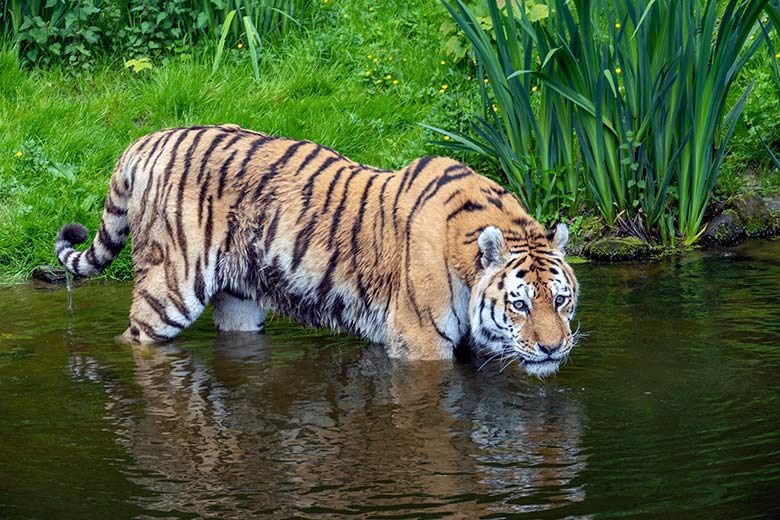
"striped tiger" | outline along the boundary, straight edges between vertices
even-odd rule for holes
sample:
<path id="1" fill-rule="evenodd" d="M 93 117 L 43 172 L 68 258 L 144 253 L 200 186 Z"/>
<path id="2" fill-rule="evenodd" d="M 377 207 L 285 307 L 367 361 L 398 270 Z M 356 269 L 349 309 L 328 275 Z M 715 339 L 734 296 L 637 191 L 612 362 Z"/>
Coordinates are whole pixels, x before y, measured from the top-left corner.
<path id="1" fill-rule="evenodd" d="M 298 141 L 246 130 L 232 124 L 169 129 L 138 138 L 121 156 L 112 175 L 99 230 L 87 250 L 79 252 L 73 246 L 87 241 L 86 227 L 67 223 L 58 233 L 55 249 L 59 262 L 74 275 L 92 276 L 107 268 L 132 234 L 134 286 L 126 340 L 143 343 L 168 341 L 194 322 L 208 304 L 213 304 L 213 318 L 219 331 L 261 331 L 269 307 L 304 324 L 341 330 L 386 345 L 391 357 L 413 359 L 449 359 L 460 348 L 505 362 L 519 361 L 528 373 L 543 376 L 556 371 L 576 341 L 570 327 L 579 289 L 573 271 L 563 258 L 569 230 L 561 223 L 550 233 L 527 214 L 516 197 L 497 184 L 450 158 L 423 157 L 395 172 L 358 164 L 329 148 L 307 141 Z"/>

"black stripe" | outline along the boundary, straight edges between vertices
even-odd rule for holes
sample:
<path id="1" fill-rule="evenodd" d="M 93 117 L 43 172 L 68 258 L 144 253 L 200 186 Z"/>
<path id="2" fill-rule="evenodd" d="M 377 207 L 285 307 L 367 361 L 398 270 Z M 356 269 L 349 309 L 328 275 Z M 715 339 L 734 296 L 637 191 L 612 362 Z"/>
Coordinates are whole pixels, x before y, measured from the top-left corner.
<path id="1" fill-rule="evenodd" d="M 281 168 L 285 166 L 295 155 L 299 148 L 305 145 L 313 143 L 305 141 L 299 141 L 288 147 L 288 148 L 282 156 L 268 167 L 259 182 L 254 192 L 255 198 L 258 198 L 268 183 L 280 173 Z M 319 149 L 320 149 L 319 145 L 315 145 Z"/>
<path id="2" fill-rule="evenodd" d="M 203 178 L 204 172 L 206 169 L 207 164 L 217 146 L 226 139 L 229 134 L 225 133 L 222 133 L 215 136 L 211 141 L 209 145 L 203 153 L 201 162 L 197 178 L 197 182 L 201 183 Z"/>
<path id="3" fill-rule="evenodd" d="M 276 235 L 281 214 L 281 211 L 277 210 L 268 228 L 266 235 L 264 244 L 266 252 L 270 251 L 270 246 Z"/>
<path id="4" fill-rule="evenodd" d="M 146 206 L 150 201 L 149 194 L 155 183 L 155 177 L 153 174 L 156 167 L 157 163 L 164 154 L 168 143 L 176 132 L 177 131 L 168 131 L 163 139 L 158 140 L 152 153 L 147 159 L 147 161 L 143 167 L 143 171 L 147 173 L 147 182 L 143 194 L 139 200 L 141 205 L 139 213 L 141 215 L 147 214 Z M 151 163 L 147 169 L 147 165 L 159 143 L 159 152 Z M 155 193 L 155 204 L 159 197 L 159 193 Z"/>
<path id="5" fill-rule="evenodd" d="M 440 337 L 449 343 L 454 347 L 456 343 L 453 339 L 449 337 L 446 333 L 439 328 L 434 319 L 431 313 L 429 313 L 429 319 L 435 330 Z"/>
<path id="6" fill-rule="evenodd" d="M 414 168 L 410 166 L 405 169 L 401 182 L 396 193 L 392 208 L 393 218 L 394 223 L 397 225 L 398 221 L 398 207 L 401 193 L 408 190 L 415 178 L 419 173 L 434 157 L 430 156 L 419 159 Z M 409 180 L 409 185 L 404 190 L 407 180 Z"/>
<path id="7" fill-rule="evenodd" d="M 310 175 L 306 183 L 301 190 L 302 198 L 302 207 L 301 212 L 297 220 L 299 224 L 307 212 L 310 205 L 313 194 L 316 178 L 322 174 L 330 165 L 339 160 L 337 157 L 329 157 L 324 161 L 314 173 Z"/>
<path id="8" fill-rule="evenodd" d="M 184 230 L 183 217 L 183 205 L 185 188 L 189 174 L 192 161 L 192 157 L 203 135 L 209 129 L 202 129 L 197 132 L 185 154 L 183 166 L 179 181 L 178 192 L 176 202 L 176 226 L 178 242 L 182 251 L 181 255 L 184 261 L 184 265 L 185 281 L 189 276 L 189 269 L 188 246 L 187 238 Z"/>
<path id="9" fill-rule="evenodd" d="M 352 228 L 351 251 L 353 255 L 357 254 L 359 250 L 358 236 L 361 228 L 364 217 L 369 196 L 369 192 L 373 184 L 376 179 L 376 175 L 371 175 L 367 182 L 363 193 L 361 194 L 360 203 L 357 216 Z M 356 258 L 353 257 L 353 266 L 356 266 Z"/>
<path id="10" fill-rule="evenodd" d="M 454 211 L 449 214 L 446 219 L 448 223 L 449 222 L 462 212 L 474 212 L 483 210 L 486 208 L 482 205 L 471 201 L 466 201 L 461 207 Z"/>
<path id="11" fill-rule="evenodd" d="M 178 153 L 179 149 L 186 138 L 190 133 L 189 129 L 183 130 L 174 143 L 171 151 L 169 157 L 168 161 L 163 169 L 164 173 L 164 185 L 168 187 L 168 180 L 172 172 L 174 163 L 175 163 Z"/>
<path id="12" fill-rule="evenodd" d="M 142 289 L 137 293 L 145 299 L 151 308 L 155 311 L 162 322 L 169 326 L 181 329 L 185 328 L 187 326 L 170 318 L 163 303 L 154 297 L 145 290 Z"/>
<path id="13" fill-rule="evenodd" d="M 124 246 L 124 242 L 118 241 L 115 242 L 111 237 L 105 226 L 105 222 L 101 222 L 98 232 L 98 238 L 101 245 L 111 253 L 112 258 L 117 256 Z"/>
<path id="14" fill-rule="evenodd" d="M 455 197 L 462 193 L 460 189 L 455 189 L 450 195 L 444 202 L 444 205 L 446 205 L 452 201 Z"/>
<path id="15" fill-rule="evenodd" d="M 377 178 L 377 174 L 372 173 L 361 196 L 358 214 L 352 229 L 351 248 L 352 263 L 353 269 L 357 274 L 357 288 L 359 298 L 367 308 L 370 304 L 366 289 L 363 283 L 362 271 L 358 269 L 357 260 L 357 256 L 360 250 L 358 237 L 360 232 L 365 214 L 366 207 L 368 200 L 368 195 L 372 185 Z"/>
<path id="16" fill-rule="evenodd" d="M 236 178 L 242 178 L 246 173 L 246 167 L 254 157 L 257 151 L 266 143 L 271 140 L 268 136 L 263 136 L 255 139 L 251 142 L 247 150 L 247 152 L 242 162 L 235 175 Z"/>
<path id="17" fill-rule="evenodd" d="M 428 156 L 422 158 L 418 161 L 416 166 L 413 171 L 408 184 L 405 189 L 406 192 L 408 192 L 419 175 L 428 165 L 436 156 Z"/>
<path id="18" fill-rule="evenodd" d="M 301 232 L 297 235 L 293 250 L 293 256 L 291 264 L 291 270 L 295 271 L 298 267 L 307 251 L 316 226 L 318 214 L 315 212 Z"/>
<path id="19" fill-rule="evenodd" d="M 472 175 L 471 171 L 461 165 L 455 165 L 457 166 L 452 166 L 446 169 L 443 175 L 439 179 L 436 184 L 436 188 L 425 198 L 424 203 L 436 195 L 440 189 L 450 183 Z M 451 174 L 454 172 L 458 172 L 460 173 Z M 447 202 L 451 201 L 447 198 Z"/>
<path id="20" fill-rule="evenodd" d="M 195 268 L 195 275 L 193 284 L 194 292 L 196 297 L 203 306 L 206 302 L 205 291 L 205 282 L 203 277 L 200 258 L 198 258 Z"/>
<path id="21" fill-rule="evenodd" d="M 106 199 L 104 206 L 104 210 L 110 214 L 118 216 L 123 216 L 127 214 L 127 207 L 121 207 L 115 204 L 112 200 L 110 192 Z"/>
<path id="22" fill-rule="evenodd" d="M 335 238 L 348 198 L 349 192 L 349 186 L 352 180 L 362 170 L 354 169 L 346 179 L 340 203 L 334 212 L 328 242 L 328 247 L 332 249 Z"/>
<path id="23" fill-rule="evenodd" d="M 329 293 L 333 285 L 332 278 L 339 261 L 340 254 L 337 249 L 331 256 L 328 262 L 328 264 L 318 287 L 317 291 L 320 301 L 325 301 L 325 299 Z"/>
<path id="24" fill-rule="evenodd" d="M 314 150 L 307 155 L 307 156 L 298 167 L 295 172 L 295 175 L 299 175 L 324 149 L 324 147 L 315 144 Z M 332 157 L 330 159 L 336 160 L 336 158 Z"/>
<path id="25" fill-rule="evenodd" d="M 231 148 L 239 141 L 245 138 L 246 136 L 239 132 L 230 139 L 226 141 L 222 148 L 223 151 Z"/>
<path id="26" fill-rule="evenodd" d="M 322 211 L 323 214 L 327 212 L 330 204 L 331 199 L 335 186 L 342 175 L 343 171 L 347 169 L 347 166 L 343 166 L 336 171 L 328 187 L 326 194 L 325 200 Z"/>
<path id="27" fill-rule="evenodd" d="M 147 323 L 137 319 L 134 319 L 133 321 L 135 325 L 141 328 L 145 333 L 149 337 L 156 342 L 162 342 L 170 340 L 171 336 L 162 335 L 157 333 L 152 326 Z"/>
<path id="28" fill-rule="evenodd" d="M 380 217 L 381 229 L 384 230 L 385 224 L 385 216 L 384 199 L 385 191 L 390 181 L 392 181 L 395 176 L 393 175 L 388 175 L 380 190 L 378 201 L 379 206 L 380 210 Z"/>
<path id="29" fill-rule="evenodd" d="M 237 153 L 235 149 L 223 163 L 220 168 L 220 176 L 218 184 L 217 197 L 219 199 L 221 199 L 223 195 L 223 192 L 227 176 L 230 171 L 230 167 Z"/>
<path id="30" fill-rule="evenodd" d="M 207 172 L 207 173 L 203 183 L 202 183 L 198 198 L 198 226 L 202 226 L 203 215 L 204 209 L 206 205 L 207 192 L 211 185 L 211 171 Z"/>
<path id="31" fill-rule="evenodd" d="M 189 309 L 184 304 L 184 298 L 180 290 L 180 285 L 178 277 L 175 267 L 167 259 L 169 258 L 167 245 L 166 247 L 166 261 L 164 266 L 166 285 L 169 291 L 168 296 L 171 302 L 185 319 L 189 320 L 191 319 Z"/>
<path id="32" fill-rule="evenodd" d="M 206 222 L 204 228 L 204 246 L 205 264 L 208 265 L 210 254 L 211 245 L 213 233 L 213 196 L 210 195 L 207 200 L 206 206 L 207 210 Z"/>

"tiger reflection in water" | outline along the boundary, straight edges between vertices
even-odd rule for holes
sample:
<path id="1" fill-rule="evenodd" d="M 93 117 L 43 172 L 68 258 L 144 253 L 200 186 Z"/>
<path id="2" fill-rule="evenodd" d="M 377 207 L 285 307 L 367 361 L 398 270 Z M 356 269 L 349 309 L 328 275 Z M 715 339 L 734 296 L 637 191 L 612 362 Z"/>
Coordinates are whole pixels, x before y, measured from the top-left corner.
<path id="1" fill-rule="evenodd" d="M 406 363 L 391 359 L 379 346 L 356 349 L 353 342 L 341 349 L 336 338 L 290 341 L 274 340 L 274 353 L 265 335 L 217 336 L 210 358 L 176 346 L 131 346 L 137 387 L 115 379 L 88 349 L 75 349 L 71 359 L 72 375 L 101 382 L 112 405 L 106 408 L 117 438 L 143 471 L 131 479 L 157 496 L 138 504 L 155 511 L 177 511 L 206 517 L 217 507 L 221 518 L 246 518 L 261 510 L 273 517 L 344 511 L 377 511 L 391 507 L 395 513 L 448 513 L 463 518 L 560 506 L 583 500 L 585 490 L 570 483 L 586 464 L 580 448 L 584 411 L 575 392 L 557 391 L 547 383 L 543 387 L 493 371 L 476 371 L 472 365 L 437 363 Z"/>

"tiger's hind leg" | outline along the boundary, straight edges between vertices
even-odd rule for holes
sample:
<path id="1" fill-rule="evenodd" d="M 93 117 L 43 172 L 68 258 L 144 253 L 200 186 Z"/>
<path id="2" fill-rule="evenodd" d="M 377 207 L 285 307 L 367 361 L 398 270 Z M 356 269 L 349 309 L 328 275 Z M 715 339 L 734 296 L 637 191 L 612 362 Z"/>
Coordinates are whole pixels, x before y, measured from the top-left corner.
<path id="1" fill-rule="evenodd" d="M 223 291 L 216 294 L 213 300 L 213 304 L 214 308 L 213 317 L 217 329 L 221 332 L 259 332 L 263 330 L 265 321 L 266 311 L 257 301 L 249 298 L 241 298 Z"/>
<path id="2" fill-rule="evenodd" d="M 189 277 L 179 276 L 169 267 L 160 264 L 144 269 L 137 269 L 133 292 L 133 300 L 130 313 L 130 325 L 123 335 L 125 339 L 135 342 L 144 343 L 163 342 L 171 339 L 184 329 L 189 326 L 200 316 L 209 300 L 202 277 L 189 275 Z M 188 278 L 184 282 L 181 278 Z"/>

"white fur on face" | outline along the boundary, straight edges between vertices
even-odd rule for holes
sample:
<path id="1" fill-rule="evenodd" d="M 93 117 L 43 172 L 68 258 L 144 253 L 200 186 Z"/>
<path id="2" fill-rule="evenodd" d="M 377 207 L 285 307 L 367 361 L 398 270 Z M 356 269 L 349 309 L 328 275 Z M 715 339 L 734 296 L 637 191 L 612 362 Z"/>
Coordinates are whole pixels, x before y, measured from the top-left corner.
<path id="1" fill-rule="evenodd" d="M 525 279 L 525 271 L 519 268 L 502 275 L 503 290 L 497 293 L 496 289 L 501 286 L 495 276 L 498 268 L 486 269 L 475 289 L 470 306 L 471 332 L 478 351 L 490 359 L 501 360 L 504 366 L 514 360 L 519 360 L 529 374 L 542 378 L 557 371 L 562 361 L 566 359 L 571 347 L 570 341 L 566 340 L 559 350 L 549 355 L 541 350 L 537 345 L 529 345 L 519 339 L 526 320 L 513 321 L 509 316 L 515 312 L 528 317 L 533 313 L 534 299 L 539 297 L 536 287 Z M 564 317 L 569 322 L 573 316 L 575 304 L 573 288 L 568 286 L 563 270 L 559 267 L 547 285 L 554 305 L 558 295 L 567 299 L 554 309 L 559 314 L 561 309 L 567 307 L 568 311 Z M 484 296 L 487 290 L 492 296 Z M 497 286 L 488 290 L 492 283 Z"/>

